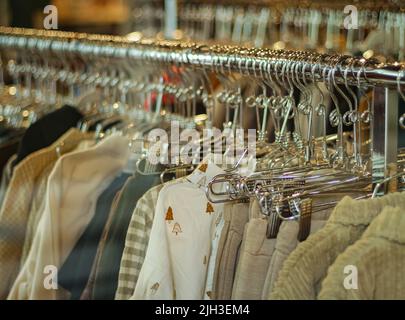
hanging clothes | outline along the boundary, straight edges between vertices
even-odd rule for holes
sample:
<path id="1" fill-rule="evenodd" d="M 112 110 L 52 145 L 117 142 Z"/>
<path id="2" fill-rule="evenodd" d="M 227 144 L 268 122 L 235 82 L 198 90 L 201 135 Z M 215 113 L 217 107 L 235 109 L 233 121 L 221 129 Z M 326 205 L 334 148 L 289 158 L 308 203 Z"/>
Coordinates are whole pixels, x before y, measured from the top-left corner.
<path id="1" fill-rule="evenodd" d="M 74 152 L 61 157 L 55 167 L 49 178 L 46 199 L 46 206 L 39 223 L 29 255 L 15 282 L 9 294 L 7 299 L 64 299 L 68 298 L 65 291 L 61 289 L 55 290 L 49 290 L 44 287 L 44 271 L 47 266 L 54 266 L 60 268 L 94 215 L 96 202 L 98 197 L 112 181 L 118 172 L 122 170 L 126 163 L 129 156 L 128 140 L 120 136 L 115 135 L 107 138 L 94 147 L 87 150 Z"/>
<path id="2" fill-rule="evenodd" d="M 267 219 L 260 217 L 259 208 L 253 215 L 245 227 L 239 259 L 232 291 L 232 300 L 260 300 L 262 296 L 263 288 L 270 260 L 275 248 L 276 239 L 268 239 L 267 236 L 268 223 Z"/>
<path id="3" fill-rule="evenodd" d="M 396 63 L 379 64 L 379 60 L 310 51 L 291 54 L 287 48 L 301 38 L 297 28 L 290 28 L 295 18 L 303 16 L 311 39 L 304 40 L 304 47 L 316 49 L 322 20 L 327 17 L 327 49 L 343 48 L 339 32 L 329 32 L 335 21 L 337 10 L 325 15 L 297 8 L 282 16 L 279 46 L 288 50 L 250 48 L 154 41 L 136 42 L 137 54 L 133 54 L 133 45 L 123 38 L 83 36 L 67 33 L 56 38 L 54 33 L 0 28 L 0 172 L 0 299 L 91 300 L 163 300 L 368 299 L 403 297 L 404 284 L 400 276 L 404 258 L 403 219 L 399 213 L 405 209 L 405 194 L 396 193 L 370 200 L 371 195 L 394 192 L 403 188 L 405 150 L 390 148 L 375 149 L 385 134 L 394 139 L 393 122 L 380 116 L 383 104 L 391 105 L 393 89 L 403 97 L 403 65 Z M 236 10 L 236 37 L 244 41 L 271 22 L 270 12 L 265 7 L 257 17 L 254 12 Z M 342 292 L 343 264 L 356 264 L 362 273 L 358 292 Z M 232 18 L 224 23 L 213 14 L 211 20 L 232 33 Z M 199 163 L 208 146 L 216 151 Z M 77 108 L 66 105 L 66 101 L 78 101 Z M 353 49 L 352 33 L 345 45 Z M 172 174 L 177 179 L 164 183 Z M 231 5 L 226 16 L 233 17 Z M 157 165 L 152 161 L 165 159 Z M 373 188 L 384 184 L 385 189 Z M 389 20 L 399 18 L 395 13 Z"/>
<path id="4" fill-rule="evenodd" d="M 403 268 L 405 261 L 405 221 L 404 208 L 387 206 L 383 210 L 370 224 L 360 239 L 338 256 L 336 260 L 329 269 L 326 277 L 322 283 L 322 288 L 317 298 L 321 299 L 358 300 L 392 300 L 405 299 L 405 278 L 403 275 Z M 346 271 L 348 266 L 357 270 L 350 269 L 355 277 L 352 279 L 351 286 L 345 287 L 345 279 L 349 275 Z"/>
<path id="5" fill-rule="evenodd" d="M 292 253 L 299 243 L 298 237 L 299 229 L 299 223 L 296 221 L 283 221 L 281 225 L 276 239 L 275 248 L 269 264 L 263 290 L 262 299 L 267 300 L 270 293 L 272 292 L 279 273 L 283 266 L 285 261 L 291 253 Z M 311 224 L 310 234 L 313 234 L 324 227 L 326 223 L 326 219 L 322 220 L 317 220 L 314 213 Z"/>
<path id="6" fill-rule="evenodd" d="M 109 215 L 111 206 L 117 193 L 123 186 L 130 175 L 125 173 L 120 173 L 102 193 L 97 200 L 95 212 L 93 217 L 60 269 L 58 273 L 58 284 L 70 293 L 70 300 L 78 300 L 81 296 L 89 278 L 91 270 L 100 240 L 101 236 Z"/>
<path id="7" fill-rule="evenodd" d="M 300 227 L 300 223 L 295 220 L 291 221 L 282 221 L 276 240 L 275 249 L 271 258 L 264 286 L 262 299 L 266 301 L 273 290 L 278 277 L 278 275 L 283 266 L 285 261 L 296 248 L 300 242 L 304 241 L 307 239 L 299 240 Z M 310 214 L 310 226 L 309 235 L 315 233 L 324 227 L 332 212 L 333 208 L 324 209 L 316 212 L 312 212 L 313 208 L 322 204 L 329 203 L 340 198 L 340 195 L 318 195 L 311 198 L 312 206 Z"/>
<path id="8" fill-rule="evenodd" d="M 46 167 L 55 163 L 58 157 L 56 150 L 63 142 L 65 146 L 64 151 L 70 151 L 81 141 L 90 136 L 75 129 L 71 129 L 52 145 L 33 153 L 18 164 L 14 169 L 5 197 L 0 214 L 0 228 L 1 232 L 0 247 L 0 298 L 5 298 L 19 270 L 26 233 L 29 212 L 34 191 L 37 185 L 38 178 Z"/>
<path id="9" fill-rule="evenodd" d="M 140 198 L 132 215 L 126 235 L 125 244 L 121 260 L 118 281 L 118 285 L 115 297 L 116 300 L 127 300 L 133 295 L 139 276 L 142 267 L 144 262 L 147 250 L 157 202 L 160 191 L 163 187 L 163 185 L 158 185 L 149 190 Z"/>
<path id="10" fill-rule="evenodd" d="M 180 179 L 178 183 L 164 186 L 160 192 L 156 207 L 156 211 L 152 227 L 150 239 L 145 258 L 135 289 L 132 299 L 203 299 L 206 275 L 210 253 L 210 240 L 214 231 L 216 217 L 219 212 L 223 210 L 223 204 L 212 204 L 206 200 L 205 189 L 206 185 L 214 176 L 224 171 L 215 165 L 213 160 L 205 159 L 201 165 L 190 175 L 185 179 Z M 179 193 L 187 198 L 186 202 L 178 201 Z"/>
<path id="11" fill-rule="evenodd" d="M 122 256 L 125 244 L 125 239 L 127 234 L 128 228 L 132 213 L 140 197 L 149 189 L 159 183 L 160 179 L 153 175 L 149 176 L 137 175 L 128 181 L 121 192 L 117 207 L 112 219 L 111 225 L 107 232 L 107 237 L 103 249 L 100 254 L 97 264 L 92 298 L 96 300 L 113 300 L 117 289 L 120 266 Z"/>
<path id="12" fill-rule="evenodd" d="M 320 291 L 322 282 L 326 276 L 328 269 L 334 262 L 339 254 L 361 237 L 362 234 L 371 222 L 382 210 L 386 206 L 397 206 L 404 209 L 405 203 L 405 193 L 393 193 L 380 198 L 363 200 L 354 200 L 347 196 L 336 206 L 324 228 L 309 237 L 306 241 L 299 244 L 296 250 L 294 250 L 285 262 L 283 267 L 278 276 L 273 292 L 270 294 L 269 299 L 316 299 Z"/>
<path id="13" fill-rule="evenodd" d="M 219 246 L 220 247 L 217 251 L 217 255 L 215 266 L 215 276 L 213 292 L 214 292 L 214 299 L 219 300 L 229 300 L 231 299 L 235 273 L 244 230 L 249 218 L 249 203 L 236 203 L 231 206 L 231 210 L 224 210 L 224 226 L 222 230 Z"/>
<path id="14" fill-rule="evenodd" d="M 14 165 L 16 165 L 29 155 L 36 151 L 49 146 L 57 140 L 71 128 L 75 128 L 83 116 L 76 107 L 66 105 L 58 109 L 45 115 L 30 126 L 26 131 L 22 139 L 18 149 L 17 158 L 15 161 Z"/>
<path id="15" fill-rule="evenodd" d="M 116 210 L 118 204 L 118 200 L 120 196 L 122 190 L 119 190 L 113 200 L 108 218 L 104 227 L 104 229 L 98 245 L 97 250 L 91 269 L 89 277 L 88 277 L 86 285 L 80 297 L 80 300 L 92 300 L 92 290 L 93 290 L 96 273 L 96 270 L 100 255 L 104 247 L 107 235 L 107 232 L 112 223 L 112 219 Z"/>
<path id="16" fill-rule="evenodd" d="M 222 248 L 225 241 L 225 237 L 221 240 L 221 235 L 223 230 L 225 226 L 225 221 L 224 217 L 227 211 L 231 211 L 231 205 L 224 204 L 224 211 L 219 213 L 215 222 L 215 229 L 211 241 L 211 253 L 208 262 L 207 274 L 204 293 L 204 300 L 208 300 L 215 299 L 214 286 L 214 282 L 216 277 L 217 263 L 221 256 L 220 247 Z"/>

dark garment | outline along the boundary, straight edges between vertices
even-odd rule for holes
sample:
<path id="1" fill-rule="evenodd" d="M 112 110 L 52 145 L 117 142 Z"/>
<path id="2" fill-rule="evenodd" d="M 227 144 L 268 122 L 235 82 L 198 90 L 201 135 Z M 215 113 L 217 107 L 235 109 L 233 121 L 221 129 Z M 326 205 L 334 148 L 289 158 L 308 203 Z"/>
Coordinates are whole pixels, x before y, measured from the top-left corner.
<path id="1" fill-rule="evenodd" d="M 126 185 L 124 185 L 122 190 L 118 192 L 115 197 L 105 226 L 98 246 L 97 251 L 89 278 L 85 288 L 79 300 L 92 300 L 92 295 L 96 274 L 97 267 L 99 262 L 101 253 L 104 249 L 105 243 L 107 239 L 107 235 L 113 219 L 121 194 L 123 189 L 124 190 Z M 132 179 L 129 178 L 126 183 L 126 184 Z"/>
<path id="2" fill-rule="evenodd" d="M 21 139 L 25 133 L 25 129 L 23 128 L 14 128 L 3 125 L 0 124 L 0 148 L 4 145 L 9 143 L 17 139 Z"/>
<path id="3" fill-rule="evenodd" d="M 119 175 L 99 197 L 96 204 L 95 214 L 64 263 L 58 274 L 58 279 L 59 285 L 71 293 L 71 299 L 75 300 L 79 299 L 87 283 L 91 270 L 101 236 L 105 225 L 115 196 L 123 186 L 130 175 L 123 173 Z"/>
<path id="4" fill-rule="evenodd" d="M 49 146 L 71 128 L 76 127 L 78 122 L 84 117 L 76 108 L 66 105 L 44 116 L 30 126 L 25 133 L 20 144 L 16 160 L 14 164 L 15 165 L 22 161 L 25 157 L 34 152 Z"/>
<path id="5" fill-rule="evenodd" d="M 100 255 L 100 259 L 97 267 L 92 299 L 97 300 L 114 300 L 116 290 L 118 285 L 118 281 L 121 259 L 125 245 L 125 241 L 128 228 L 132 214 L 136 206 L 138 199 L 147 191 L 154 186 L 160 183 L 159 179 L 155 176 L 146 176 L 140 175 L 130 179 L 121 192 L 120 198 L 118 201 L 116 212 L 114 213 L 113 218 L 107 237 L 104 248 Z"/>

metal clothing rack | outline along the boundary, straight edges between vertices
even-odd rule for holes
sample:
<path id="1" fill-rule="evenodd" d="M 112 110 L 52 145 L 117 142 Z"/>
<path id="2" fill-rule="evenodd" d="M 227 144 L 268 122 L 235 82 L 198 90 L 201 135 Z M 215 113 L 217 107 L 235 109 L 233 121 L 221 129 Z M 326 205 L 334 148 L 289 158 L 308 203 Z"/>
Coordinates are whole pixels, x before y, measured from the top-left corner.
<path id="1" fill-rule="evenodd" d="M 383 85 L 387 87 L 396 87 L 399 81 L 401 86 L 405 84 L 405 74 L 403 78 L 401 70 L 403 66 L 398 63 L 384 64 L 372 59 L 356 58 L 347 55 L 333 54 L 321 54 L 312 52 L 276 50 L 257 48 L 250 48 L 235 46 L 210 46 L 200 43 L 172 41 L 157 41 L 149 39 L 134 41 L 124 37 L 86 34 L 79 33 L 0 27 L 0 48 L 9 49 L 31 51 L 39 53 L 44 52 L 75 54 L 79 56 L 95 56 L 109 58 L 134 60 L 136 62 L 141 62 L 175 64 L 201 68 L 206 68 L 220 72 L 238 72 L 244 75 L 255 76 L 268 72 L 281 72 L 280 65 L 287 63 L 304 63 L 303 69 L 297 71 L 302 77 L 313 78 L 311 71 L 316 66 L 315 76 L 319 80 L 323 79 L 325 71 L 335 69 L 342 70 L 346 68 L 351 69 L 344 79 L 343 72 L 335 72 L 334 79 L 341 82 L 345 80 L 354 85 L 360 83 L 374 85 Z"/>
<path id="2" fill-rule="evenodd" d="M 281 67 L 286 64 L 295 64 L 303 67 L 296 69 L 294 76 L 298 75 L 302 78 L 321 80 L 326 80 L 325 75 L 333 73 L 334 81 L 373 87 L 375 96 L 384 96 L 384 104 L 373 104 L 373 114 L 384 120 L 384 123 L 374 121 L 374 127 L 372 131 L 373 151 L 373 159 L 379 159 L 378 166 L 373 168 L 377 180 L 386 174 L 388 165 L 396 161 L 397 154 L 398 110 L 398 89 L 405 84 L 405 77 L 404 66 L 398 63 L 384 64 L 372 59 L 357 58 L 338 54 L 334 55 L 300 51 L 289 51 L 239 47 L 235 46 L 211 46 L 199 43 L 184 43 L 176 41 L 158 41 L 147 39 L 132 41 L 128 38 L 123 37 L 52 31 L 0 27 L 0 50 L 23 52 L 50 53 L 56 56 L 66 53 L 88 58 L 95 57 L 113 59 L 123 59 L 139 63 L 160 64 L 173 64 L 196 68 L 202 68 L 220 73 L 236 72 L 246 76 L 261 77 L 265 74 L 278 74 L 283 71 Z"/>

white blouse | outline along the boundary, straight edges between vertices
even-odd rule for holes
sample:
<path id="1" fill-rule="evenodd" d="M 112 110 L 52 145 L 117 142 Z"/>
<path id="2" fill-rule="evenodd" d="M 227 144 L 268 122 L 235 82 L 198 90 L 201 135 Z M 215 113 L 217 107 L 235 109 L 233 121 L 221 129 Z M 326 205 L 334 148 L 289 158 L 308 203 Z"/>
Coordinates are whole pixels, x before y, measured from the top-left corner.
<path id="1" fill-rule="evenodd" d="M 217 217 L 223 212 L 223 204 L 215 204 L 208 201 L 205 192 L 205 188 L 214 175 L 225 173 L 208 158 L 189 176 L 173 184 L 164 186 L 160 192 L 157 203 L 149 244 L 146 255 L 132 299 L 156 299 L 169 300 L 176 299 L 183 300 L 187 299 L 198 300 L 204 297 L 207 272 L 211 251 L 211 242 L 215 229 Z"/>

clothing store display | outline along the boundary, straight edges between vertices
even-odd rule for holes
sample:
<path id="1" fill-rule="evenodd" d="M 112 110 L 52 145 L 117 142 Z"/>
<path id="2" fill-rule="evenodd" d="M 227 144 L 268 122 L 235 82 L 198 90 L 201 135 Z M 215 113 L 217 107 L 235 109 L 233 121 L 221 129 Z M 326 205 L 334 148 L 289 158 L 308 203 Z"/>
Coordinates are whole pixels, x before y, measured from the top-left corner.
<path id="1" fill-rule="evenodd" d="M 231 299 L 235 273 L 241 244 L 246 223 L 248 222 L 249 210 L 249 204 L 245 203 L 241 203 L 237 204 L 233 204 L 231 210 L 224 210 L 224 218 L 225 224 L 222 230 L 219 246 L 220 247 L 217 251 L 217 257 L 215 265 L 215 276 L 213 294 L 215 300 L 227 300 Z"/>
<path id="2" fill-rule="evenodd" d="M 49 178 L 45 208 L 39 223 L 30 252 L 24 265 L 17 277 L 7 299 L 48 299 L 67 298 L 66 293 L 61 290 L 49 290 L 44 287 L 44 272 L 46 266 L 53 266 L 60 268 L 93 216 L 95 209 L 95 202 L 104 189 L 109 185 L 116 175 L 124 166 L 128 157 L 128 141 L 120 136 L 111 136 L 94 147 L 87 150 L 75 152 L 62 156 L 59 160 Z M 69 232 L 62 232 L 68 228 Z"/>
<path id="3" fill-rule="evenodd" d="M 305 241 L 299 244 L 296 249 L 292 252 L 285 262 L 282 269 L 279 273 L 278 278 L 273 290 L 268 299 L 316 299 L 320 291 L 321 284 L 327 274 L 328 269 L 334 262 L 339 254 L 343 252 L 349 246 L 359 239 L 372 220 L 380 213 L 385 206 L 395 206 L 405 210 L 405 194 L 401 193 L 393 193 L 380 198 L 363 200 L 354 200 L 349 197 L 345 197 L 336 207 L 327 222 L 324 228 L 312 235 Z"/>
<path id="4" fill-rule="evenodd" d="M 20 261 L 24 244 L 29 212 L 34 191 L 37 185 L 37 179 L 45 168 L 49 165 L 55 162 L 58 156 L 56 149 L 63 142 L 66 144 L 63 150 L 67 152 L 72 149 L 82 140 L 89 135 L 82 133 L 75 129 L 71 129 L 50 147 L 35 152 L 14 167 L 13 173 L 0 212 L 0 230 L 2 230 L 0 241 L 0 298 L 4 298 L 13 282 L 19 269 Z"/>
<path id="5" fill-rule="evenodd" d="M 130 174 L 120 173 L 102 193 L 97 200 L 94 216 L 86 228 L 75 246 L 58 272 L 58 284 L 71 293 L 70 299 L 75 300 L 79 299 L 85 287 L 90 275 L 91 270 L 103 230 L 109 215 L 111 206 L 115 196 L 129 177 Z"/>
<path id="6" fill-rule="evenodd" d="M 15 161 L 14 165 L 16 165 L 29 155 L 36 151 L 49 146 L 53 143 L 71 128 L 75 128 L 77 124 L 84 116 L 77 110 L 79 109 L 67 105 L 47 114 L 31 125 L 26 131 L 22 139 L 18 149 L 17 158 Z"/>
<path id="7" fill-rule="evenodd" d="M 206 165 L 202 164 L 190 175 L 186 179 L 182 179 L 176 183 L 163 187 L 159 194 L 149 242 L 145 258 L 135 289 L 132 299 L 202 299 L 204 294 L 205 282 L 211 243 L 210 240 L 214 231 L 216 217 L 223 209 L 223 204 L 212 204 L 207 201 L 204 190 L 208 181 L 223 171 L 213 163 L 209 158 L 204 161 L 210 160 Z M 178 194 L 181 194 L 189 200 L 182 203 L 178 201 Z"/>
<path id="8" fill-rule="evenodd" d="M 122 191 L 119 198 L 116 210 L 113 216 L 111 224 L 107 232 L 107 237 L 103 249 L 100 254 L 99 260 L 97 264 L 93 293 L 92 298 L 98 300 L 113 300 L 117 289 L 120 266 L 122 256 L 125 244 L 125 240 L 132 213 L 139 199 L 147 190 L 156 185 L 160 181 L 154 176 L 143 176 L 139 175 L 129 179 Z"/>
<path id="9" fill-rule="evenodd" d="M 360 32 L 337 27 L 345 21 L 341 4 L 292 1 L 287 3 L 260 2 L 178 3 L 179 32 L 170 42 L 151 32 L 165 12 L 157 2 L 137 10 L 140 21 L 149 20 L 139 40 L 134 29 L 126 36 L 0 27 L 0 300 L 201 300 L 213 302 L 217 300 L 350 300 L 405 299 L 405 282 L 401 274 L 405 259 L 405 109 L 405 46 L 401 45 L 402 30 L 397 21 L 405 22 L 405 12 L 398 12 L 398 4 L 357 3 Z M 175 310 L 164 305 L 154 313 L 173 314 Z M 383 49 L 378 34 L 392 35 Z"/>
<path id="10" fill-rule="evenodd" d="M 405 236 L 404 232 L 405 224 L 404 208 L 398 207 L 395 208 L 386 206 L 383 210 L 369 225 L 363 234 L 361 238 L 339 255 L 335 261 L 329 269 L 326 277 L 322 283 L 322 287 L 318 299 L 361 300 L 388 300 L 405 299 L 405 279 L 403 275 L 403 268 L 405 261 Z M 354 272 L 353 268 L 355 268 L 355 276 L 349 284 L 344 280 L 351 274 L 346 270 L 348 269 Z"/>
<path id="11" fill-rule="evenodd" d="M 140 271 L 144 262 L 148 245 L 156 207 L 156 205 L 160 190 L 163 188 L 163 185 L 159 185 L 149 190 L 140 198 L 132 215 L 126 235 L 125 244 L 120 264 L 118 283 L 118 287 L 116 292 L 115 299 L 120 300 L 127 300 L 133 295 Z"/>

